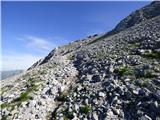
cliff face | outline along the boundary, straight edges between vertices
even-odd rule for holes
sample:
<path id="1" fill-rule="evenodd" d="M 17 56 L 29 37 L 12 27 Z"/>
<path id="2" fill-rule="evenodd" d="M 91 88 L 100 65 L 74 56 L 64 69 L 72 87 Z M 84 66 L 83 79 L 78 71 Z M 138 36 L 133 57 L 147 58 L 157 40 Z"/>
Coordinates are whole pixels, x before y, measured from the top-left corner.
<path id="1" fill-rule="evenodd" d="M 98 120 L 125 119 L 130 120 L 134 119 L 151 120 L 151 119 L 156 120 L 160 119 L 160 23 L 160 2 L 152 2 L 151 4 L 141 9 L 134 12 L 119 23 L 112 34 L 108 35 L 105 34 L 89 36 L 83 40 L 79 40 L 64 46 L 59 47 L 55 49 L 47 56 L 33 65 L 29 70 L 18 76 L 6 81 L 1 81 L 2 88 L 1 93 L 1 114 L 3 119 L 38 119 L 47 120 L 45 119 L 62 120 L 70 119 L 79 120 Z"/>

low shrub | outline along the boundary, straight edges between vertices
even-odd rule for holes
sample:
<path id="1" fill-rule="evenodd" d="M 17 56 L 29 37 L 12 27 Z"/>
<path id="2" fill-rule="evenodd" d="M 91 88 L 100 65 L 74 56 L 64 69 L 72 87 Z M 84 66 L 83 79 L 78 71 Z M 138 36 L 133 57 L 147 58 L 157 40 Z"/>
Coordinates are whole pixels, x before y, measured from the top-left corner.
<path id="1" fill-rule="evenodd" d="M 68 92 L 61 92 L 59 96 L 58 95 L 57 100 L 62 102 L 67 100 Z"/>
<path id="2" fill-rule="evenodd" d="M 84 114 L 88 114 L 90 112 L 91 108 L 89 105 L 85 105 L 85 106 L 80 107 L 80 112 Z"/>
<path id="3" fill-rule="evenodd" d="M 25 92 L 21 93 L 19 97 L 13 100 L 12 102 L 22 102 L 28 100 L 30 98 L 29 93 L 30 92 Z"/>
<path id="4" fill-rule="evenodd" d="M 147 52 L 143 54 L 144 57 L 151 58 L 160 58 L 160 52 L 156 52 L 152 51 L 153 52 Z"/>
<path id="5" fill-rule="evenodd" d="M 127 75 L 133 75 L 133 70 L 130 68 L 126 66 L 125 67 L 121 67 L 119 70 L 119 74 L 122 76 Z"/>
<path id="6" fill-rule="evenodd" d="M 75 55 L 69 55 L 68 58 L 70 60 L 74 60 L 75 59 Z"/>

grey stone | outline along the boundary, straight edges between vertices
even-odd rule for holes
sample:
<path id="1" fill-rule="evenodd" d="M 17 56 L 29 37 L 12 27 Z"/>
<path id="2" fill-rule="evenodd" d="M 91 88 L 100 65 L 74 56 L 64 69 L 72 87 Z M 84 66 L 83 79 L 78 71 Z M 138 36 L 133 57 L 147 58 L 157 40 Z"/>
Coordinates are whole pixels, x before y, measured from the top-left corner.
<path id="1" fill-rule="evenodd" d="M 152 120 L 149 116 L 145 115 L 141 117 L 141 120 Z"/>
<path id="2" fill-rule="evenodd" d="M 117 109 L 114 107 L 112 107 L 113 112 L 117 115 L 121 114 L 120 113 L 119 109 Z"/>
<path id="3" fill-rule="evenodd" d="M 134 90 L 132 91 L 134 95 L 138 95 L 139 93 L 139 91 L 138 90 Z"/>
<path id="4" fill-rule="evenodd" d="M 101 92 L 100 91 L 98 95 L 100 96 L 98 97 L 105 97 L 106 96 L 105 93 Z"/>
<path id="5" fill-rule="evenodd" d="M 129 99 L 132 97 L 132 93 L 130 91 L 126 91 L 128 92 L 125 92 L 125 96 L 128 100 Z"/>
<path id="6" fill-rule="evenodd" d="M 96 112 L 93 112 L 93 120 L 98 120 L 98 116 Z"/>
<path id="7" fill-rule="evenodd" d="M 98 102 L 96 98 L 91 101 L 96 105 L 98 104 Z"/>
<path id="8" fill-rule="evenodd" d="M 100 82 L 101 80 L 100 76 L 98 75 L 93 75 L 92 80 L 91 82 L 93 83 L 97 82 Z"/>

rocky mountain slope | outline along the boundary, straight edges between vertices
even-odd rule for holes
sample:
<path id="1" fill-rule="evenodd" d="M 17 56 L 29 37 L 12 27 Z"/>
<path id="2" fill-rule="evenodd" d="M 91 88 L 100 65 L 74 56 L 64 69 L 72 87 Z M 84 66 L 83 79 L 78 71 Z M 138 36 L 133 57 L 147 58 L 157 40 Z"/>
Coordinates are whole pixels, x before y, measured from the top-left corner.
<path id="1" fill-rule="evenodd" d="M 160 2 L 154 2 L 149 5 L 137 11 L 144 11 L 140 18 L 134 17 L 140 12 L 129 15 L 135 20 L 130 20 L 134 23 L 128 27 L 123 27 L 122 31 L 120 26 L 118 31 L 109 35 L 103 34 L 90 36 L 83 40 L 79 40 L 64 46 L 59 47 L 50 52 L 48 56 L 31 66 L 28 71 L 24 72 L 20 76 L 16 76 L 11 79 L 5 81 L 1 81 L 2 88 L 1 91 L 1 118 L 11 120 L 9 119 L 35 120 L 33 119 L 45 120 L 49 119 L 54 120 L 118 120 L 116 119 L 125 120 L 160 120 L 160 23 Z M 132 24 L 128 22 L 128 17 L 121 21 L 126 21 L 127 24 Z M 141 18 L 146 18 L 145 20 L 141 20 Z M 121 25 L 124 22 L 120 22 Z"/>

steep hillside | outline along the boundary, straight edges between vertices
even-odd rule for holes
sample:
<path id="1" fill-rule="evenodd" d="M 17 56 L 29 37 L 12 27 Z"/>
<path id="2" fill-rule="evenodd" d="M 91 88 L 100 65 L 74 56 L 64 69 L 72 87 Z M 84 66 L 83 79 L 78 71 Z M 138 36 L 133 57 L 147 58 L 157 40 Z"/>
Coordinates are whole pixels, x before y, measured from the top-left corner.
<path id="1" fill-rule="evenodd" d="M 20 75 L 6 81 L 1 81 L 2 88 L 1 91 L 1 119 L 17 119 L 32 120 L 36 119 L 45 120 L 49 119 L 54 120 L 71 120 L 69 119 L 78 120 L 160 120 L 160 23 L 160 19 L 159 8 L 160 2 L 154 2 L 149 5 L 135 12 L 123 20 L 121 20 L 126 22 L 127 26 L 123 25 L 123 22 L 120 22 L 115 33 L 109 36 L 105 34 L 90 36 L 83 40 L 79 40 L 64 46 L 59 47 L 50 52 L 45 58 L 39 61 L 29 68 L 30 69 Z M 143 17 L 137 17 L 141 13 L 143 13 Z"/>

